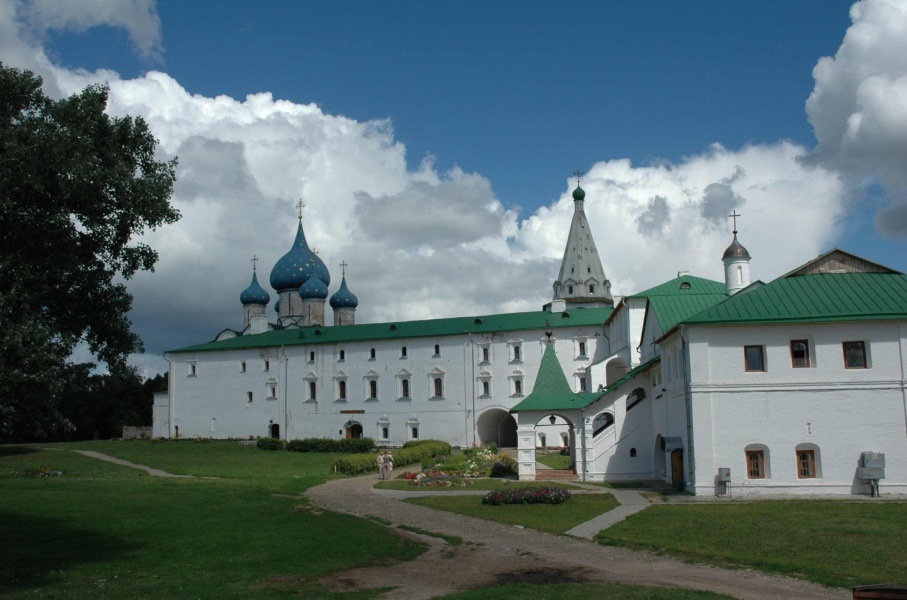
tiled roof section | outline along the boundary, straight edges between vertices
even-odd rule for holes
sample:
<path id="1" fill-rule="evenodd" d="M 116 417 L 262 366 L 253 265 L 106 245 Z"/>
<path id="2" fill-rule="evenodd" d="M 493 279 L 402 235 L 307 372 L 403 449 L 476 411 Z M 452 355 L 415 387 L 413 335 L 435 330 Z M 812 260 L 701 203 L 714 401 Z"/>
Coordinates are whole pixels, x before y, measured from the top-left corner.
<path id="1" fill-rule="evenodd" d="M 580 326 L 600 326 L 613 309 L 609 307 L 580 308 L 562 313 L 539 311 L 472 317 L 460 317 L 391 323 L 377 323 L 359 324 L 340 327 L 310 327 L 299 329 L 285 329 L 192 346 L 170 352 L 196 352 L 301 345 L 325 344 L 392 339 L 447 336 L 469 334 L 495 333 L 515 331 L 555 329 Z"/>
<path id="2" fill-rule="evenodd" d="M 782 277 L 744 294 L 740 293 L 713 307 L 686 320 L 686 324 L 782 323 L 787 322 L 820 322 L 897 319 L 907 318 L 907 276 L 900 274 L 872 273 L 841 273 L 837 274 L 819 274 Z"/>
<path id="3" fill-rule="evenodd" d="M 667 296 L 653 296 L 648 299 L 650 310 L 653 310 L 662 331 L 667 331 L 678 323 L 714 306 L 729 298 L 724 292 L 720 294 L 702 294 Z"/>
<path id="4" fill-rule="evenodd" d="M 548 344 L 544 352 L 532 392 L 512 409 L 511 412 L 538 410 L 575 409 L 585 407 L 589 402 L 571 389 L 552 345 Z"/>

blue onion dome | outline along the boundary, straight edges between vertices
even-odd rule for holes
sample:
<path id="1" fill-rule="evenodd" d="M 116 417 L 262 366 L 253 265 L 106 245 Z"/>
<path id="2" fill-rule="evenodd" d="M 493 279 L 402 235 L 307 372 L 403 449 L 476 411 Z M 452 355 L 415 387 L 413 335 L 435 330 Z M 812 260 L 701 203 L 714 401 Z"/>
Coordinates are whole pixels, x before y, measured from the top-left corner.
<path id="1" fill-rule="evenodd" d="M 322 281 L 318 276 L 312 276 L 299 288 L 299 294 L 302 299 L 326 299 L 329 291 L 327 284 Z"/>
<path id="2" fill-rule="evenodd" d="M 267 291 L 262 288 L 258 282 L 257 275 L 254 271 L 252 280 L 249 286 L 241 293 L 240 300 L 243 305 L 252 304 L 259 304 L 266 305 L 270 302 L 270 297 Z"/>
<path id="3" fill-rule="evenodd" d="M 585 192 L 578 184 L 576 188 L 572 194 L 574 201 L 579 201 L 584 200 L 585 196 Z"/>
<path id="4" fill-rule="evenodd" d="M 348 289 L 344 275 L 339 289 L 331 298 L 329 302 L 331 307 L 335 309 L 342 308 L 356 308 L 358 305 L 358 298 Z"/>
<path id="5" fill-rule="evenodd" d="M 300 221 L 293 246 L 284 256 L 280 258 L 271 271 L 270 278 L 271 286 L 278 291 L 299 289 L 314 274 L 323 281 L 326 285 L 330 283 L 330 275 L 322 260 L 312 252 L 307 243 L 303 229 Z"/>

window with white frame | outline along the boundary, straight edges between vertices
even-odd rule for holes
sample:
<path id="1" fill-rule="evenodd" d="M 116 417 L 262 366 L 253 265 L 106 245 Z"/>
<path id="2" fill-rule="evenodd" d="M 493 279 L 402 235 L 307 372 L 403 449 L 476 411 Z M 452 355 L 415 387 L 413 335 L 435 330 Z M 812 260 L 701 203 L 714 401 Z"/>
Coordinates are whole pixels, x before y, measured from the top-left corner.
<path id="1" fill-rule="evenodd" d="M 187 377 L 197 377 L 198 373 L 198 367 L 196 361 L 188 361 L 187 364 Z"/>
<path id="2" fill-rule="evenodd" d="M 510 363 L 522 363 L 522 352 L 523 348 L 522 344 L 522 340 L 512 340 L 508 342 L 510 358 Z"/>
<path id="3" fill-rule="evenodd" d="M 377 424 L 378 428 L 378 439 L 383 442 L 387 442 L 390 438 L 390 427 L 391 423 L 390 418 L 386 415 L 382 415 L 378 420 Z"/>
<path id="4" fill-rule="evenodd" d="M 278 385 L 276 380 L 272 378 L 268 380 L 266 388 L 267 388 L 267 395 L 268 399 L 272 400 L 277 399 L 278 395 Z"/>
<path id="5" fill-rule="evenodd" d="M 431 398 L 436 399 L 440 399 L 444 397 L 444 382 L 445 372 L 436 366 L 429 374 L 429 378 Z"/>
<path id="6" fill-rule="evenodd" d="M 364 377 L 366 392 L 366 400 L 378 400 L 379 389 L 378 386 L 379 375 L 374 371 L 369 371 Z"/>
<path id="7" fill-rule="evenodd" d="M 411 400 L 411 374 L 407 369 L 403 369 L 396 375 L 397 383 L 397 394 L 398 400 L 405 401 Z"/>
<path id="8" fill-rule="evenodd" d="M 524 395 L 524 377 L 521 371 L 517 370 L 509 376 L 510 381 L 511 393 L 512 397 L 520 397 Z"/>
<path id="9" fill-rule="evenodd" d="M 491 396 L 491 379 L 492 377 L 490 372 L 484 370 L 478 375 L 477 379 L 479 383 L 480 393 L 480 397 L 487 398 Z"/>
<path id="10" fill-rule="evenodd" d="M 489 364 L 490 362 L 491 351 L 490 344 L 485 343 L 478 345 L 479 359 L 479 364 Z"/>
<path id="11" fill-rule="evenodd" d="M 576 383 L 575 388 L 577 392 L 584 392 L 588 391 L 588 378 L 587 373 L 585 369 L 580 369 L 576 371 L 574 375 Z"/>
<path id="12" fill-rule="evenodd" d="M 407 421 L 407 438 L 410 440 L 416 440 L 420 438 L 420 428 L 421 424 L 418 418 L 413 417 Z"/>
<path id="13" fill-rule="evenodd" d="M 334 375 L 335 399 L 338 401 L 348 401 L 348 378 L 344 372 L 340 371 Z"/>

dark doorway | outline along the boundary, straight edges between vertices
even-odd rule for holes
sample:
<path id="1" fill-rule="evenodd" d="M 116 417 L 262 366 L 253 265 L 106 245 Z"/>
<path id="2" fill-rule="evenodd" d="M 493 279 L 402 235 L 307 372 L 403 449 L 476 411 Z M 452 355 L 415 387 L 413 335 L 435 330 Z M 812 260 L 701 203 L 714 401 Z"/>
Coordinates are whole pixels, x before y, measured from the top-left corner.
<path id="1" fill-rule="evenodd" d="M 346 428 L 346 439 L 359 439 L 363 437 L 363 428 L 361 424 L 357 423 L 350 423 Z"/>
<path id="2" fill-rule="evenodd" d="M 685 484 L 683 474 L 683 450 L 678 449 L 673 451 L 671 454 L 672 484 L 675 488 L 683 489 Z"/>
<path id="3" fill-rule="evenodd" d="M 280 428 L 279 424 L 271 423 L 269 426 L 269 437 L 274 438 L 280 438 Z"/>

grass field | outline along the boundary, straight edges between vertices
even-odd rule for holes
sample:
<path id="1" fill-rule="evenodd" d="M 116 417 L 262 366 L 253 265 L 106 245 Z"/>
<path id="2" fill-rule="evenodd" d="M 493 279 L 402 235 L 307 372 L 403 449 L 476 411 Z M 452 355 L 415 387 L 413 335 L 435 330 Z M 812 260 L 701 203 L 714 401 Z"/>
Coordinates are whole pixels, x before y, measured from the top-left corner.
<path id="1" fill-rule="evenodd" d="M 412 498 L 405 501 L 428 507 L 462 514 L 510 525 L 518 525 L 551 533 L 562 533 L 619 505 L 611 494 L 597 494 L 595 495 L 575 495 L 564 504 L 556 505 L 539 504 L 533 505 L 506 505 L 494 506 L 482 504 L 482 496 L 457 496 Z"/>
<path id="2" fill-rule="evenodd" d="M 562 455 L 556 452 L 540 452 L 536 451 L 536 461 L 554 469 L 568 469 L 572 462 L 570 455 Z"/>
<path id="3" fill-rule="evenodd" d="M 806 501 L 772 501 L 719 505 L 665 505 L 653 506 L 600 533 L 596 538 L 600 543 L 652 550 L 697 561 L 749 567 L 806 579 L 834 586 L 849 586 L 883 583 L 907 584 L 907 503 L 873 503 L 810 500 Z"/>
<path id="4" fill-rule="evenodd" d="M 61 450 L 30 451 L 21 447 L 0 447 L 0 540 L 0 595 L 80 598 L 165 597 L 226 598 L 272 597 L 284 593 L 300 593 L 308 597 L 340 598 L 344 595 L 328 593 L 315 582 L 321 576 L 353 567 L 412 559 L 423 551 L 423 547 L 404 540 L 379 524 L 347 516 L 313 511 L 296 494 L 330 476 L 331 455 L 270 453 L 228 442 L 197 444 L 188 443 L 100 442 L 88 444 L 48 445 L 52 448 L 72 447 L 97 449 L 128 460 L 176 472 L 200 474 L 221 479 L 165 479 Z M 26 477 L 25 471 L 42 467 L 64 472 L 60 477 Z"/>
<path id="5" fill-rule="evenodd" d="M 543 481 L 523 482 L 507 479 L 475 479 L 471 485 L 460 487 L 443 487 L 417 486 L 405 480 L 380 481 L 375 484 L 374 488 L 416 492 L 426 492 L 433 491 L 438 492 L 461 491 L 489 491 L 504 490 L 519 487 L 551 487 L 575 490 L 579 488 L 568 483 Z"/>

